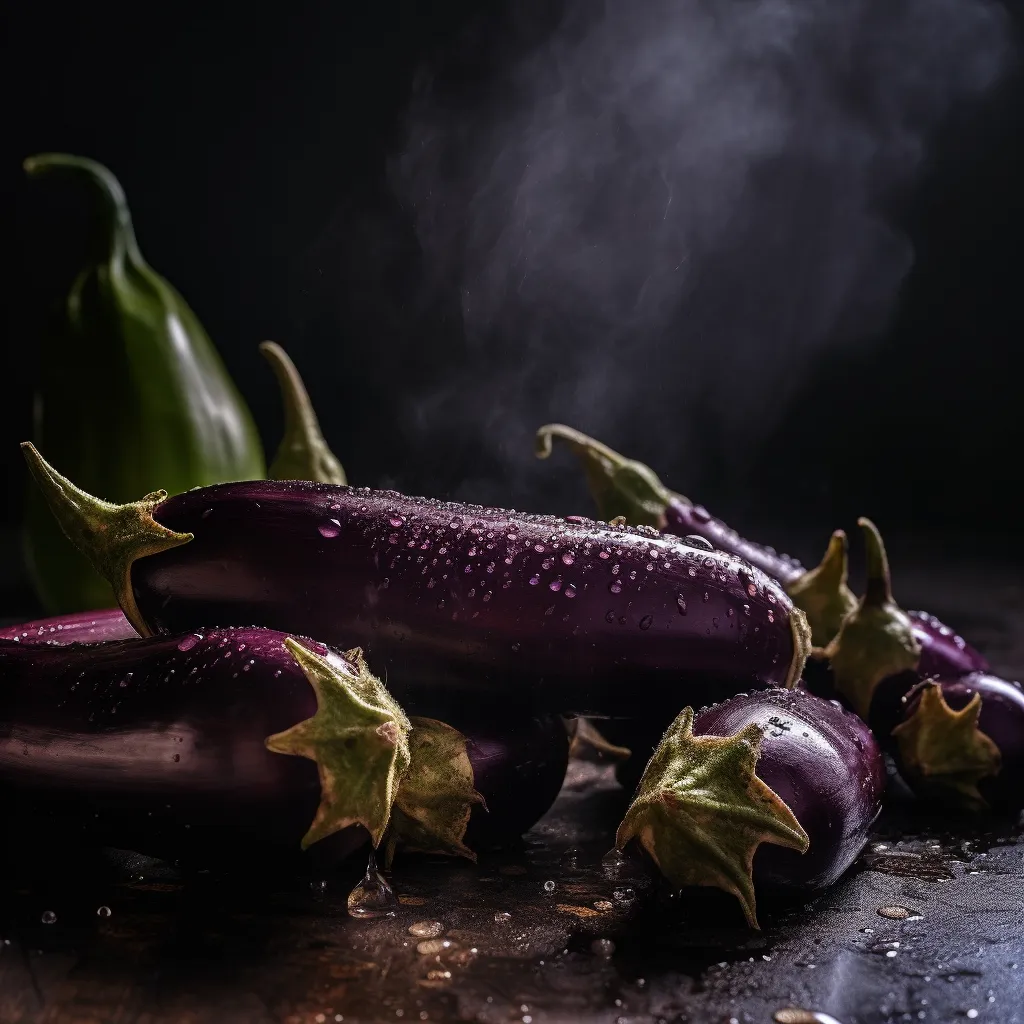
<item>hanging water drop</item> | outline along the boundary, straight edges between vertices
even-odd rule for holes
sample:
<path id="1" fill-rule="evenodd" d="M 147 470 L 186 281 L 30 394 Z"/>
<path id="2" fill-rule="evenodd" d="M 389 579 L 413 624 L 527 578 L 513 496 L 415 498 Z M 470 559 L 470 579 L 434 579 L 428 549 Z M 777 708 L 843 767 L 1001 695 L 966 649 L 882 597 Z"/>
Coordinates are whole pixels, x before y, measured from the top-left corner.
<path id="1" fill-rule="evenodd" d="M 365 875 L 349 894 L 347 900 L 347 908 L 350 916 L 360 919 L 367 919 L 394 915 L 399 905 L 395 894 L 379 870 L 374 853 L 371 849 L 369 856 Z"/>

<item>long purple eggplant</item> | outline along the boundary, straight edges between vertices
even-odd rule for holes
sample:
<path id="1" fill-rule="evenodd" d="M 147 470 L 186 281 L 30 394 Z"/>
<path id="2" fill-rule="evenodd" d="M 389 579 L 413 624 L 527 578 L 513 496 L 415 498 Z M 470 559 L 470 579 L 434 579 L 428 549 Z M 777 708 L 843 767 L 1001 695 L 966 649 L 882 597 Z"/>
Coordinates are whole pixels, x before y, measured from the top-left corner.
<path id="1" fill-rule="evenodd" d="M 901 775 L 919 795 L 945 806 L 972 812 L 991 810 L 1018 812 L 1024 805 L 1024 697 L 1020 685 L 981 672 L 957 678 L 929 680 L 919 684 L 905 698 L 901 720 L 892 731 L 896 763 Z"/>
<path id="2" fill-rule="evenodd" d="M 134 638 L 139 636 L 119 608 L 103 610 L 87 611 L 36 620 L 0 628 L 0 641 L 13 641 L 28 645 L 62 646 L 73 643 L 93 643 Z"/>
<path id="3" fill-rule="evenodd" d="M 821 700 L 804 690 L 774 690 L 740 695 L 694 715 L 690 707 L 684 710 L 666 732 L 645 771 L 631 805 L 617 833 L 616 844 L 621 850 L 635 839 L 674 886 L 715 886 L 737 896 L 750 925 L 757 928 L 755 882 L 814 889 L 832 884 L 848 869 L 866 843 L 871 825 L 880 811 L 886 775 L 880 750 L 864 722 L 835 703 Z"/>
<path id="4" fill-rule="evenodd" d="M 569 714 L 633 714 L 644 701 L 711 701 L 748 688 L 796 684 L 810 643 L 805 619 L 776 582 L 734 556 L 704 550 L 646 528 L 617 528 L 577 517 L 564 519 L 409 497 L 394 492 L 307 483 L 265 481 L 200 488 L 168 499 L 160 492 L 132 505 L 113 506 L 79 491 L 26 444 L 27 461 L 66 532 L 111 580 L 125 614 L 140 632 L 179 632 L 207 622 L 256 623 L 366 649 L 376 669 L 401 687 L 404 702 L 415 686 L 461 699 L 463 691 L 499 692 L 543 710 Z"/>
<path id="5" fill-rule="evenodd" d="M 470 855 L 470 817 L 483 818 L 474 835 L 487 844 L 529 826 L 552 803 L 565 771 L 569 736 L 558 718 L 472 722 L 464 711 L 468 735 L 430 718 L 409 718 L 368 669 L 358 649 L 343 655 L 315 642 L 252 626 L 60 648 L 0 642 L 0 803 L 10 811 L 27 808 L 30 818 L 73 820 L 79 838 L 171 859 L 198 860 L 305 848 L 315 843 L 339 858 L 370 838 L 394 846 Z"/>
<path id="6" fill-rule="evenodd" d="M 716 549 L 737 555 L 781 582 L 796 605 L 807 614 L 815 647 L 824 648 L 835 638 L 844 619 L 857 607 L 857 599 L 847 584 L 846 534 L 842 531 L 834 532 L 821 565 L 809 570 L 793 557 L 745 539 L 702 506 L 667 488 L 648 466 L 627 458 L 585 434 L 561 424 L 549 424 L 537 430 L 537 457 L 546 458 L 551 454 L 555 438 L 564 441 L 580 459 L 602 520 L 623 516 L 631 523 L 644 524 L 673 535 L 703 537 Z M 988 671 L 989 665 L 982 655 L 928 612 L 908 612 L 915 638 L 921 648 L 920 674 Z"/>

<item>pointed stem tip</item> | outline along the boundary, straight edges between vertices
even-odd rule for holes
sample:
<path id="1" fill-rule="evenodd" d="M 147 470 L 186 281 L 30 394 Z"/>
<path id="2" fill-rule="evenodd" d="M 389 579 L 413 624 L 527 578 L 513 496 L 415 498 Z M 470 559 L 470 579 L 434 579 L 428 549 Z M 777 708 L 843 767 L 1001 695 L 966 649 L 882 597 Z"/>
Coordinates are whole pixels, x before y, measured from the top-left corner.
<path id="1" fill-rule="evenodd" d="M 867 580 L 863 604 L 876 607 L 893 602 L 890 568 L 884 543 L 878 529 L 870 519 L 861 516 L 857 522 L 864 532 L 867 561 Z"/>
<path id="2" fill-rule="evenodd" d="M 139 501 L 122 505 L 110 503 L 87 493 L 55 470 L 29 441 L 20 444 L 27 465 L 63 532 L 109 583 L 122 610 L 133 627 L 143 636 L 153 635 L 137 605 L 131 580 L 131 567 L 136 560 L 188 543 L 194 536 L 190 533 L 178 533 L 157 522 L 152 514 L 167 496 L 165 491 L 155 491 Z"/>
<path id="3" fill-rule="evenodd" d="M 297 479 L 344 486 L 347 482 L 346 475 L 340 462 L 332 452 L 323 435 L 308 392 L 296 367 L 283 348 L 275 342 L 265 340 L 258 348 L 271 367 L 280 387 L 284 412 L 284 435 L 269 471 L 270 479 Z"/>

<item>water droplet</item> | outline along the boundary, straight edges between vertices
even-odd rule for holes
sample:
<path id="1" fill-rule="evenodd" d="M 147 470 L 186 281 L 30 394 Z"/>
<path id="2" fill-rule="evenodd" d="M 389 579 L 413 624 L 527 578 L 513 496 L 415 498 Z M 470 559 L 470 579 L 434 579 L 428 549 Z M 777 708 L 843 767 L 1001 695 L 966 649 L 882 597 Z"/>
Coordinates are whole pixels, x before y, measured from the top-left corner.
<path id="1" fill-rule="evenodd" d="M 648 630 L 654 622 L 652 615 L 644 615 L 639 622 L 639 628 L 644 631 Z"/>
<path id="2" fill-rule="evenodd" d="M 602 550 L 598 553 L 598 557 L 603 560 L 606 560 L 610 558 L 610 553 L 606 550 Z"/>
<path id="3" fill-rule="evenodd" d="M 57 920 L 57 914 L 51 910 L 47 910 L 42 913 L 41 918 L 42 923 L 47 925 L 54 924 Z"/>
<path id="4" fill-rule="evenodd" d="M 756 584 L 752 582 L 748 582 L 746 587 L 748 595 L 752 597 L 756 596 L 757 592 Z"/>
<path id="5" fill-rule="evenodd" d="M 691 565 L 688 569 L 688 574 L 691 578 L 696 576 L 696 569 Z"/>
<path id="6" fill-rule="evenodd" d="M 538 543 L 533 546 L 534 551 L 540 553 L 544 553 L 546 547 L 542 543 Z"/>
<path id="7" fill-rule="evenodd" d="M 553 559 L 549 557 L 543 560 L 541 564 L 544 570 L 548 570 L 552 568 L 553 564 Z"/>
<path id="8" fill-rule="evenodd" d="M 619 594 L 622 589 L 622 584 L 618 580 L 614 580 L 609 586 L 609 591 L 613 594 Z"/>
<path id="9" fill-rule="evenodd" d="M 769 623 L 774 623 L 775 619 L 773 613 L 770 608 L 767 612 L 767 619 Z"/>
<path id="10" fill-rule="evenodd" d="M 611 567 L 611 573 L 614 575 L 618 575 L 622 567 L 618 564 L 616 564 Z"/>
<path id="11" fill-rule="evenodd" d="M 176 763 L 181 761 L 180 760 L 180 754 L 175 753 L 177 754 L 172 755 L 172 761 Z"/>
<path id="12" fill-rule="evenodd" d="M 529 585 L 534 586 L 538 585 L 540 581 L 539 576 L 535 576 L 531 577 L 529 581 Z"/>
<path id="13" fill-rule="evenodd" d="M 607 610 L 605 617 L 605 621 L 610 624 L 614 623 L 616 618 L 614 610 Z"/>
<path id="14" fill-rule="evenodd" d="M 178 643 L 177 648 L 180 652 L 185 652 L 191 649 L 205 637 L 199 634 L 191 634 L 184 638 Z"/>
<path id="15" fill-rule="evenodd" d="M 703 594 L 703 600 L 706 604 L 710 599 L 710 595 L 709 592 L 705 591 Z"/>
<path id="16" fill-rule="evenodd" d="M 614 909 L 614 904 L 608 900 L 601 899 L 594 902 L 593 907 L 600 912 L 606 912 Z"/>
<path id="17" fill-rule="evenodd" d="M 615 889 L 613 892 L 613 899 L 618 902 L 629 902 L 635 899 L 636 893 L 632 888 L 626 887 L 619 889 Z"/>
<path id="18" fill-rule="evenodd" d="M 748 617 L 751 615 L 750 604 L 743 604 L 742 607 L 743 614 Z"/>
<path id="19" fill-rule="evenodd" d="M 511 648 L 514 653 L 518 653 L 521 648 L 521 644 L 518 642 L 511 644 Z"/>
<path id="20" fill-rule="evenodd" d="M 788 1007 L 774 1011 L 773 1020 L 778 1024 L 839 1024 L 835 1017 L 822 1012 L 793 1007 Z"/>
<path id="21" fill-rule="evenodd" d="M 371 851 L 364 877 L 347 896 L 347 906 L 349 915 L 360 920 L 394 915 L 399 905 L 395 894 L 379 870 L 373 852 Z"/>
<path id="22" fill-rule="evenodd" d="M 563 564 L 569 566 L 574 565 L 575 557 L 572 553 L 567 551 L 562 554 L 561 557 Z"/>
<path id="23" fill-rule="evenodd" d="M 437 938 L 443 933 L 444 927 L 442 923 L 438 921 L 418 921 L 409 926 L 408 930 L 409 934 L 421 939 Z"/>
<path id="24" fill-rule="evenodd" d="M 337 537 L 341 530 L 340 522 L 336 519 L 332 519 L 323 523 L 318 526 L 318 532 L 325 538 L 329 539 Z"/>
<path id="25" fill-rule="evenodd" d="M 676 595 L 676 601 L 679 612 L 682 616 L 687 614 L 687 603 L 685 597 L 681 594 Z"/>
<path id="26" fill-rule="evenodd" d="M 884 906 L 877 909 L 877 914 L 888 919 L 899 920 L 919 920 L 924 916 L 919 913 L 902 906 Z"/>
<path id="27" fill-rule="evenodd" d="M 602 938 L 594 940 L 591 944 L 591 951 L 597 956 L 608 959 L 612 957 L 615 951 L 615 944 L 609 939 Z"/>
<path id="28" fill-rule="evenodd" d="M 404 523 L 404 518 L 400 516 L 395 515 L 395 516 L 390 517 L 389 521 L 391 526 L 396 528 L 401 527 Z"/>
<path id="29" fill-rule="evenodd" d="M 418 953 L 422 955 L 435 956 L 447 950 L 452 948 L 453 944 L 450 940 L 439 938 L 431 938 L 418 943 L 416 947 Z"/>
<path id="30" fill-rule="evenodd" d="M 112 914 L 110 907 L 104 905 L 99 907 L 96 912 L 98 917 L 105 918 L 109 918 Z"/>
<path id="31" fill-rule="evenodd" d="M 561 589 L 563 584 L 561 579 L 557 579 L 552 581 L 549 585 L 549 589 L 554 592 L 559 592 Z"/>
<path id="32" fill-rule="evenodd" d="M 727 609 L 727 617 L 731 618 L 735 616 L 735 610 L 732 606 Z"/>
<path id="33" fill-rule="evenodd" d="M 543 887 L 544 891 L 549 893 L 554 891 L 556 887 L 556 883 L 552 880 L 548 880 L 544 882 Z"/>
<path id="34" fill-rule="evenodd" d="M 493 918 L 494 922 L 500 924 L 509 922 L 512 915 L 506 911 L 499 911 L 494 913 Z"/>

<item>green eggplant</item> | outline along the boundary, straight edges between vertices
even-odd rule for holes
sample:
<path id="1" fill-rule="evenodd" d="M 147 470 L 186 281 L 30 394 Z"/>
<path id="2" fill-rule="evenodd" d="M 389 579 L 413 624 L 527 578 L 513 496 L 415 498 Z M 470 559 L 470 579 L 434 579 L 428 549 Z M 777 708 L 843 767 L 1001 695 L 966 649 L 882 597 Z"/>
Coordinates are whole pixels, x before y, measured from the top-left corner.
<path id="1" fill-rule="evenodd" d="M 42 154 L 28 158 L 23 166 L 30 177 L 59 173 L 80 179 L 90 187 L 98 206 L 95 236 L 87 261 L 73 283 L 55 327 L 42 340 L 33 416 L 35 441 L 92 490 L 124 501 L 159 487 L 175 493 L 214 483 L 265 478 L 263 449 L 253 418 L 199 320 L 176 290 L 147 264 L 138 248 L 124 191 L 112 172 L 95 161 L 65 154 Z M 62 534 L 35 486 L 27 491 L 24 538 L 27 564 L 37 595 L 47 610 L 55 615 L 115 605 L 111 589 Z"/>

